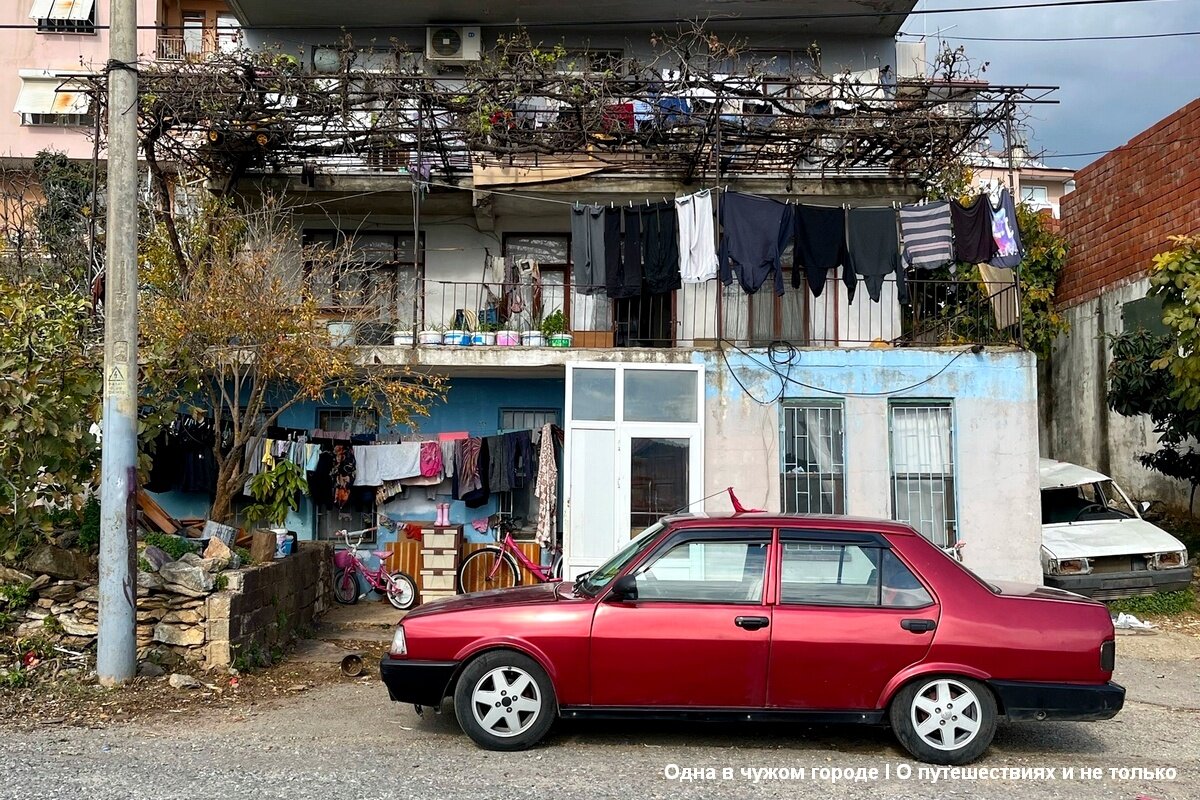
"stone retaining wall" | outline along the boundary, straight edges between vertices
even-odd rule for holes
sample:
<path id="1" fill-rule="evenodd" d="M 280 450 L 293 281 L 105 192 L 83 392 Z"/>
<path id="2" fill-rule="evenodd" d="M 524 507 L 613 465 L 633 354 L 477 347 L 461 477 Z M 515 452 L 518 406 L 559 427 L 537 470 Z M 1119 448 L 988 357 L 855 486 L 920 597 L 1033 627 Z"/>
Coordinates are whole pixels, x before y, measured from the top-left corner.
<path id="1" fill-rule="evenodd" d="M 228 573 L 228 586 L 208 596 L 206 611 L 206 667 L 222 667 L 231 665 L 241 656 L 249 660 L 266 659 L 273 647 L 283 644 L 298 632 L 313 627 L 313 622 L 330 607 L 332 596 L 332 546 L 326 543 L 300 542 L 294 555 L 250 570 Z"/>

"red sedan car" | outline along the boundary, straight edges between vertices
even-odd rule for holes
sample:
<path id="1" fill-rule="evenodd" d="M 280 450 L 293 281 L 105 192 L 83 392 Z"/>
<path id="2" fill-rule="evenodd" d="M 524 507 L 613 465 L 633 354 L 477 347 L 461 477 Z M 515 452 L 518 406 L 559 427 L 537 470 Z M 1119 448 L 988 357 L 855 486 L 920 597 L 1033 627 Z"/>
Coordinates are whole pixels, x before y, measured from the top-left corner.
<path id="1" fill-rule="evenodd" d="M 418 608 L 402 621 L 380 670 L 392 700 L 436 708 L 451 695 L 461 727 L 477 744 L 493 750 L 521 750 L 541 740 L 557 717 L 634 717 L 889 723 L 903 747 L 918 759 L 940 764 L 964 764 L 985 752 L 999 720 L 1095 720 L 1112 718 L 1123 706 L 1124 688 L 1110 681 L 1115 655 L 1113 627 L 1105 606 L 1059 589 L 986 583 L 904 524 L 885 521 L 762 514 L 670 517 L 649 528 L 599 568 L 575 581 L 464 595 Z"/>

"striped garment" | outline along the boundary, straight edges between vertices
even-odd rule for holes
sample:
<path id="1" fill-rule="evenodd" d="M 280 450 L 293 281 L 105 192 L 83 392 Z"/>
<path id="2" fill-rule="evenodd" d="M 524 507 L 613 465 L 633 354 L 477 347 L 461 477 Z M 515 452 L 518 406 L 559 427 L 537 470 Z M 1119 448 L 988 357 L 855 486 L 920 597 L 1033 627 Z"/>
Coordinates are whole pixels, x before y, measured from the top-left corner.
<path id="1" fill-rule="evenodd" d="M 906 205 L 901 207 L 899 214 L 904 256 L 909 266 L 927 269 L 934 269 L 952 261 L 954 256 L 950 209 L 948 202 L 941 201 L 917 205 Z"/>

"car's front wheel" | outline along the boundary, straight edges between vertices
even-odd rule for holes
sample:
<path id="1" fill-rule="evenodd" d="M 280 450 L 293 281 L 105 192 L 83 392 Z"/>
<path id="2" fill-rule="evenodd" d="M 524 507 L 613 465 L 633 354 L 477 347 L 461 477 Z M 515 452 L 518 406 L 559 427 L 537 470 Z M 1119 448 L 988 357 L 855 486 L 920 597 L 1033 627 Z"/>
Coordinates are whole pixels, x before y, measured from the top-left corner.
<path id="1" fill-rule="evenodd" d="M 539 664 L 525 655 L 511 651 L 497 651 L 484 655 L 469 663 L 460 675 L 454 694 L 455 712 L 460 725 L 470 738 L 485 749 L 504 751 L 523 750 L 535 744 L 549 731 L 556 714 L 556 702 L 551 681 Z"/>
<path id="2" fill-rule="evenodd" d="M 990 744 L 994 735 L 997 721 L 997 707 L 992 693 L 985 685 L 970 679 L 953 676 L 926 676 L 909 683 L 894 698 L 889 711 L 892 729 L 903 747 L 916 758 L 925 762 L 947 765 L 966 764 L 981 756 Z"/>

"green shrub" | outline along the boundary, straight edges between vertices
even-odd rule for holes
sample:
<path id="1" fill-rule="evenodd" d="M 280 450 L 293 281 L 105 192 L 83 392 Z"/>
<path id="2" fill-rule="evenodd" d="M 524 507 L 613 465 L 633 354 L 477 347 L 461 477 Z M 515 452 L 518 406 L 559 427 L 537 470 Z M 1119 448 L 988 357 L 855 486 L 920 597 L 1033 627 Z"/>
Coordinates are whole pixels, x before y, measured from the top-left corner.
<path id="1" fill-rule="evenodd" d="M 14 583 L 10 584 L 0 585 L 0 604 L 11 610 L 22 608 L 28 605 L 32 598 L 32 593 L 28 584 L 21 584 Z"/>
<path id="2" fill-rule="evenodd" d="M 80 549 L 85 552 L 92 552 L 98 549 L 100 538 L 100 504 L 98 496 L 94 495 L 86 502 L 83 511 L 78 544 Z"/>
<path id="3" fill-rule="evenodd" d="M 195 552 L 196 548 L 194 544 L 180 537 L 164 534 L 151 532 L 144 535 L 143 540 L 147 545 L 157 547 L 171 556 L 173 560 L 177 560 L 186 554 Z"/>
<path id="4" fill-rule="evenodd" d="M 1191 588 L 1173 592 L 1162 592 L 1150 595 L 1127 598 L 1108 602 L 1109 610 L 1114 613 L 1122 612 L 1137 615 L 1175 616 L 1197 610 L 1195 593 Z"/>

